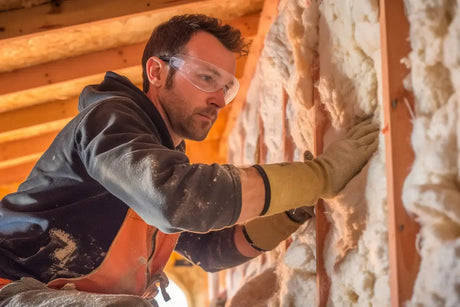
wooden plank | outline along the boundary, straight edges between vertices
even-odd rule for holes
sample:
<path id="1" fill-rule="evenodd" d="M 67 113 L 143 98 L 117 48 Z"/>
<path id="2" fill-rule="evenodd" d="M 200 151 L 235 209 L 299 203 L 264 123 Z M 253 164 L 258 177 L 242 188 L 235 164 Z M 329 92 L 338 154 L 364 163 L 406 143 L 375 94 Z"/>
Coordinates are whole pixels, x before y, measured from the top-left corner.
<path id="1" fill-rule="evenodd" d="M 228 150 L 228 138 L 235 124 L 239 114 L 243 108 L 246 101 L 246 96 L 252 79 L 262 50 L 264 45 L 264 41 L 272 23 L 278 15 L 278 8 L 279 0 L 274 0 L 270 1 L 265 1 L 260 17 L 256 35 L 251 45 L 244 69 L 244 74 L 240 81 L 240 88 L 236 98 L 231 104 L 231 108 L 226 127 L 222 135 L 220 150 L 221 151 L 220 156 L 227 156 Z"/>
<path id="2" fill-rule="evenodd" d="M 325 266 L 324 257 L 325 241 L 330 228 L 330 223 L 326 216 L 325 206 L 323 200 L 319 199 L 315 207 L 316 219 L 316 259 L 317 281 L 317 305 L 323 307 L 327 306 L 329 295 L 331 280 L 327 273 Z M 324 134 L 329 123 L 324 106 L 321 102 L 319 93 L 317 88 L 313 86 L 313 92 L 312 90 L 314 107 L 313 113 L 315 126 L 313 155 L 316 157 L 322 153 L 324 148 L 323 139 Z M 314 84 L 318 82 L 319 78 L 319 55 L 316 54 L 312 62 L 312 83 Z"/>
<path id="3" fill-rule="evenodd" d="M 58 131 L 50 131 L 39 135 L 26 138 L 22 139 L 15 139 L 8 142 L 0 143 L 0 162 L 12 161 L 18 158 L 29 155 L 44 152 L 49 146 L 57 135 Z"/>
<path id="4" fill-rule="evenodd" d="M 287 162 L 293 162 L 294 160 L 294 156 L 295 144 L 294 144 L 290 130 L 289 120 L 287 118 L 287 107 L 289 99 L 289 96 L 287 92 L 283 86 L 283 96 L 282 107 L 283 129 L 282 127 L 283 134 L 282 132 L 283 138 L 283 160 Z"/>
<path id="5" fill-rule="evenodd" d="M 75 116 L 78 112 L 77 106 L 78 102 L 78 98 L 71 98 L 73 99 L 62 100 L 58 100 L 13 110 L 5 112 L 0 112 L 0 133 L 40 124 L 46 122 L 54 121 Z"/>
<path id="6" fill-rule="evenodd" d="M 68 0 L 66 1 L 54 1 L 29 8 L 0 12 L 0 39 L 4 39 L 29 34 L 96 21 L 149 11 L 182 5 L 199 1 L 200 0 L 138 0 L 134 1 L 116 0 Z"/>
<path id="7" fill-rule="evenodd" d="M 28 66 L 36 65 L 51 61 L 108 49 L 124 45 L 136 44 L 147 41 L 153 28 L 175 15 L 197 13 L 206 14 L 226 21 L 260 12 L 264 0 L 219 0 L 201 0 L 190 3 L 180 4 L 170 7 L 117 17 L 51 30 L 0 40 L 0 72 L 10 71 Z"/>
<path id="8" fill-rule="evenodd" d="M 410 53 L 410 46 L 408 41 L 409 25 L 405 15 L 403 1 L 380 1 L 380 27 L 382 55 L 382 76 L 385 130 L 385 145 L 388 198 L 389 254 L 390 264 L 391 306 L 403 306 L 405 301 L 412 297 L 414 283 L 419 270 L 420 258 L 416 250 L 415 239 L 420 227 L 404 208 L 401 197 L 403 185 L 414 159 L 414 154 L 410 142 L 412 127 L 409 110 L 404 101 L 407 101 L 413 109 L 413 96 L 403 88 L 403 80 L 409 70 L 401 63 L 401 59 Z"/>
<path id="9" fill-rule="evenodd" d="M 12 184 L 21 182 L 26 179 L 31 170 L 41 155 L 41 153 L 22 157 L 12 161 L 4 162 L 0 162 L 0 186 Z"/>
<path id="10" fill-rule="evenodd" d="M 91 75 L 102 73 L 109 70 L 121 69 L 133 66 L 139 65 L 145 43 L 141 43 L 132 45 L 114 48 L 108 50 L 91 53 L 66 59 L 59 60 L 47 63 L 0 74 L 0 95 L 4 95 L 10 93 L 47 85 L 63 82 Z"/>
<path id="11" fill-rule="evenodd" d="M 16 140 L 22 139 L 21 140 L 55 131 L 61 130 L 72 118 L 64 118 L 58 120 L 47 122 L 32 126 L 22 128 L 1 133 L 0 134 L 0 144 L 2 144 Z"/>
<path id="12" fill-rule="evenodd" d="M 57 134 L 71 118 L 64 118 L 62 119 L 23 128 L 0 133 L 0 185 L 15 183 L 23 181 L 29 173 L 37 160 L 51 143 Z"/>

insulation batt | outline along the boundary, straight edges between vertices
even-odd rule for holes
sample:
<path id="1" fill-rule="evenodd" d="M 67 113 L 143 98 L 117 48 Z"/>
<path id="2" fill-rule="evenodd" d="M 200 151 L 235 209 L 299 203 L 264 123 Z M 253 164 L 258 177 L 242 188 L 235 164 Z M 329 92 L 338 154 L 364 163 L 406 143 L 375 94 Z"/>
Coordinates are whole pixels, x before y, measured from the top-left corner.
<path id="1" fill-rule="evenodd" d="M 373 115 L 375 121 L 383 123 L 380 34 L 378 0 L 315 1 L 285 0 L 280 2 L 278 9 L 279 14 L 268 33 L 263 50 L 242 111 L 230 138 L 229 154 L 230 162 L 245 165 L 256 163 L 273 163 L 290 160 L 302 161 L 302 152 L 313 148 L 314 125 L 312 93 L 317 90 L 331 125 L 324 135 L 325 146 L 341 135 L 362 116 Z M 460 137 L 459 108 L 460 90 L 460 12 L 456 1 L 439 0 L 423 1 L 405 1 L 410 27 L 410 41 L 413 51 L 405 61 L 413 71 L 405 80 L 406 86 L 414 91 L 416 105 L 412 143 L 416 155 L 414 164 L 404 186 L 403 196 L 406 209 L 415 214 L 422 227 L 417 242 L 422 261 L 410 306 L 460 306 L 460 172 Z M 339 195 L 326 203 L 327 216 L 331 223 L 323 256 L 326 270 L 331 280 L 328 306 L 390 306 L 386 170 L 385 161 L 384 134 L 379 135 L 379 149 L 364 168 L 344 189 Z M 314 218 L 295 233 L 290 244 L 284 242 L 273 251 L 257 258 L 227 275 L 230 296 L 238 292 L 251 293 L 243 284 L 275 266 L 278 288 L 257 305 L 241 299 L 230 302 L 229 306 L 316 306 L 316 250 Z M 266 154 L 260 153 L 258 144 L 266 149 Z M 312 79 L 319 66 L 319 79 Z M 289 153 L 289 142 L 293 144 L 293 153 Z"/>
<path id="2" fill-rule="evenodd" d="M 411 171 L 405 182 L 403 193 L 403 200 L 407 210 L 415 215 L 421 226 L 417 240 L 421 261 L 419 273 L 417 277 L 412 298 L 407 306 L 460 306 L 460 159 L 460 124 L 459 120 L 460 112 L 459 103 L 460 91 L 460 9 L 457 2 L 444 0 L 432 1 L 419 1 L 405 1 L 410 27 L 410 40 L 412 51 L 409 56 L 410 74 L 407 79 L 407 86 L 413 90 L 415 97 L 415 113 L 413 133 L 411 139 L 415 154 L 415 160 Z"/>
<path id="3" fill-rule="evenodd" d="M 374 114 L 375 120 L 380 121 L 383 116 L 379 92 L 380 59 L 378 9 L 378 1 L 308 1 L 287 0 L 280 3 L 278 16 L 268 33 L 255 75 L 248 93 L 246 103 L 230 139 L 230 161 L 237 164 L 250 164 L 260 162 L 273 163 L 285 161 L 288 140 L 294 144 L 292 160 L 301 160 L 304 150 L 313 150 L 314 126 L 313 93 L 316 87 L 331 123 L 324 140 L 326 145 L 344 133 L 360 117 Z M 327 204 L 327 214 L 332 223 L 326 244 L 325 255 L 326 269 L 332 281 L 329 304 L 337 306 L 350 305 L 389 305 L 386 191 L 383 139 L 382 134 L 379 150 L 358 176 L 334 199 Z M 316 306 L 316 257 L 315 224 L 313 220 L 298 230 L 289 248 L 282 244 L 273 253 L 279 256 L 275 264 L 280 289 L 263 306 Z M 256 160 L 258 134 L 263 136 L 262 142 L 267 149 L 267 155 Z M 319 80 L 311 79 L 319 64 Z M 235 279 L 242 281 L 247 277 L 239 275 Z M 252 262 L 263 262 L 262 256 Z M 251 272 L 252 277 L 258 272 Z"/>

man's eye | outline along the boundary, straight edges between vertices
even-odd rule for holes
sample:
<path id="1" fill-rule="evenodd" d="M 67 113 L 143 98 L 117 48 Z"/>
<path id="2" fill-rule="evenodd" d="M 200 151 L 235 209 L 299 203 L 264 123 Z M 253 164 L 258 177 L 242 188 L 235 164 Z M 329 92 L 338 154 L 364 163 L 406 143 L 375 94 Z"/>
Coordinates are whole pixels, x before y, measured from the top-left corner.
<path id="1" fill-rule="evenodd" d="M 204 81 L 208 83 L 212 83 L 213 81 L 213 80 L 212 76 L 206 75 L 200 75 L 200 78 Z"/>

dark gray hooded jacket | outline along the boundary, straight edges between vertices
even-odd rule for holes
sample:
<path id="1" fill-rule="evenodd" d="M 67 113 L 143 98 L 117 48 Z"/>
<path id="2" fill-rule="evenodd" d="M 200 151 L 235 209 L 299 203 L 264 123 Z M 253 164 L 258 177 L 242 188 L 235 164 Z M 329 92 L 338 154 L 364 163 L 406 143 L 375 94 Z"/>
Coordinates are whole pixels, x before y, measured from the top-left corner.
<path id="1" fill-rule="evenodd" d="M 48 149 L 39 160 L 26 180 L 17 191 L 4 197 L 0 205 L 0 277 L 13 280 L 27 275 L 45 282 L 61 277 L 76 277 L 91 272 L 100 264 L 117 233 L 130 207 L 148 224 L 154 226 L 164 233 L 181 233 L 176 250 L 207 270 L 214 271 L 236 265 L 249 259 L 237 253 L 233 240 L 233 228 L 224 228 L 235 223 L 239 216 L 241 208 L 241 188 L 237 168 L 229 165 L 217 165 L 191 164 L 184 152 L 184 143 L 175 148 L 162 118 L 148 97 L 127 79 L 109 71 L 101 84 L 89 86 L 82 91 L 79 102 L 79 114 L 65 126 Z M 65 260 L 51 256 L 69 247 L 75 247 Z"/>

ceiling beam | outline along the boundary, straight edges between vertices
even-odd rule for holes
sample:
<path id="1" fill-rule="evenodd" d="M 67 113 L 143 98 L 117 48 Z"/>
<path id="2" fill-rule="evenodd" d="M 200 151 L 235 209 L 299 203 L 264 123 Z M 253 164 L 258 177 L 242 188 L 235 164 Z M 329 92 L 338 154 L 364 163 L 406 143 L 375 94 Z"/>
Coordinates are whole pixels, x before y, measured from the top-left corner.
<path id="1" fill-rule="evenodd" d="M 175 15 L 182 14 L 200 13 L 226 20 L 230 20 L 240 17 L 260 12 L 264 0 L 199 0 L 191 3 L 187 3 L 119 17 L 107 19 L 40 32 L 0 40 L 0 72 L 9 71 L 25 67 L 65 58 L 126 45 L 131 45 L 147 41 L 153 28 Z"/>
<path id="2" fill-rule="evenodd" d="M 80 78 L 85 76 L 98 74 L 110 70 L 121 69 L 133 66 L 139 65 L 145 43 L 119 47 L 103 51 L 95 52 L 66 59 L 59 60 L 30 67 L 20 69 L 10 72 L 0 74 L 0 95 L 3 95 L 24 90 L 58 83 Z"/>
<path id="3" fill-rule="evenodd" d="M 46 150 L 56 136 L 59 130 L 54 130 L 39 135 L 26 137 L 22 139 L 16 139 L 0 144 L 1 151 L 0 152 L 0 169 L 7 166 L 20 164 L 20 160 L 15 162 L 15 160 L 22 157 L 29 156 L 35 154 L 40 154 Z"/>
<path id="4" fill-rule="evenodd" d="M 52 102 L 35 105 L 29 107 L 16 109 L 6 112 L 0 113 L 0 133 L 40 124 L 45 122 L 49 122 L 72 117 L 76 115 L 78 111 L 77 106 L 78 102 L 78 98 L 71 98 L 73 99 L 50 101 Z"/>
<path id="5" fill-rule="evenodd" d="M 26 179 L 31 170 L 39 158 L 41 154 L 32 155 L 27 157 L 21 157 L 20 161 L 16 164 L 4 165 L 0 161 L 0 186 L 15 185 L 13 184 L 21 182 Z"/>
<path id="6" fill-rule="evenodd" d="M 0 39 L 4 39 L 9 38 L 46 31 L 52 29 L 57 29 L 70 26 L 113 18 L 128 15 L 162 9 L 175 8 L 173 7 L 196 2 L 200 0 L 139 0 L 135 1 L 117 0 L 68 0 L 59 2 L 50 2 L 28 8 L 25 8 L 0 12 Z"/>

